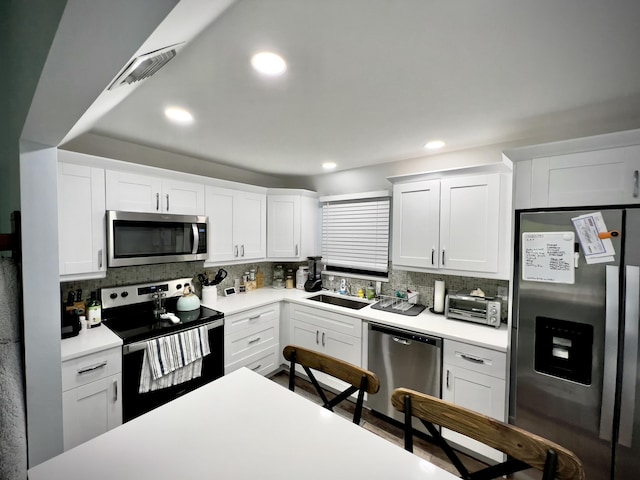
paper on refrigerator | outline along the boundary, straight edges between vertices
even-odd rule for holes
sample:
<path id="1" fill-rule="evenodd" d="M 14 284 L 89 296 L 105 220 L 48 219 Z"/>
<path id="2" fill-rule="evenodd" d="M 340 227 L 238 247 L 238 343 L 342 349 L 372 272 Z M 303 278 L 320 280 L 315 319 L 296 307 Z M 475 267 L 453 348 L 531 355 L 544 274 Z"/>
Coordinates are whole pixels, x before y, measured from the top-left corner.
<path id="1" fill-rule="evenodd" d="M 522 234 L 522 279 L 530 281 L 573 284 L 575 280 L 574 253 L 575 232 L 527 232 Z"/>
<path id="2" fill-rule="evenodd" d="M 595 212 L 571 218 L 580 242 L 585 259 L 588 264 L 610 262 L 614 261 L 615 251 L 612 241 L 608 238 L 600 238 L 599 233 L 608 231 L 601 212 Z"/>

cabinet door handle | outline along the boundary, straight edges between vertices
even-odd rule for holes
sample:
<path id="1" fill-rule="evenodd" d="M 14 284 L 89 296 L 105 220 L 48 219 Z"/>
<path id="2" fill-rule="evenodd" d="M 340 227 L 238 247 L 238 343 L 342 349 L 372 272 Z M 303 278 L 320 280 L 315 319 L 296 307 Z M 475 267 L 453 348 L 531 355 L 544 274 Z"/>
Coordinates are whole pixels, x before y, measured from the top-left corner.
<path id="1" fill-rule="evenodd" d="M 78 370 L 76 374 L 80 375 L 91 372 L 104 367 L 107 366 L 108 361 L 105 361 L 98 364 Z"/>
<path id="2" fill-rule="evenodd" d="M 449 369 L 447 369 L 446 374 L 446 387 L 448 390 L 450 383 L 449 381 L 450 377 L 450 373 Z"/>
<path id="3" fill-rule="evenodd" d="M 238 257 L 238 245 L 235 245 L 234 248 L 234 257 Z"/>
<path id="4" fill-rule="evenodd" d="M 103 265 L 103 249 L 99 249 L 98 254 L 98 263 L 99 269 L 102 269 Z"/>
<path id="5" fill-rule="evenodd" d="M 435 265 L 435 248 L 432 248 L 431 259 L 432 266 L 433 265 Z"/>
<path id="6" fill-rule="evenodd" d="M 168 213 L 169 209 L 169 194 L 166 194 L 166 210 Z"/>
<path id="7" fill-rule="evenodd" d="M 244 257 L 245 255 L 245 248 L 243 243 L 241 246 L 241 257 Z"/>
<path id="8" fill-rule="evenodd" d="M 252 321 L 260 318 L 261 316 L 262 315 L 258 315 L 254 316 L 250 317 L 249 316 L 248 321 Z"/>
<path id="9" fill-rule="evenodd" d="M 639 171 L 635 169 L 633 176 L 634 185 L 633 188 L 633 197 L 637 199 L 640 193 L 639 178 Z"/>
<path id="10" fill-rule="evenodd" d="M 323 332 L 322 335 L 322 345 L 324 348 L 325 344 L 325 332 Z"/>
<path id="11" fill-rule="evenodd" d="M 316 334 L 316 344 L 319 344 L 319 332 L 317 329 Z"/>
<path id="12" fill-rule="evenodd" d="M 156 210 L 159 211 L 159 193 L 156 193 Z"/>
<path id="13" fill-rule="evenodd" d="M 251 370 L 256 371 L 260 369 L 261 368 L 261 364 L 259 364 L 256 366 L 251 368 Z"/>
<path id="14" fill-rule="evenodd" d="M 479 358 L 478 358 L 464 354 L 460 354 L 460 357 L 465 360 L 473 363 L 480 364 L 484 364 L 485 362 L 483 359 Z"/>
<path id="15" fill-rule="evenodd" d="M 444 267 L 445 263 L 445 249 L 443 249 L 442 252 L 442 264 Z"/>
<path id="16" fill-rule="evenodd" d="M 113 400 L 114 404 L 117 401 L 118 397 L 118 383 L 116 379 L 114 379 L 113 382 L 114 393 Z"/>
<path id="17" fill-rule="evenodd" d="M 247 343 L 252 344 L 257 342 L 261 340 L 261 337 L 257 337 Z"/>
<path id="18" fill-rule="evenodd" d="M 296 243 L 295 250 L 295 256 L 297 257 L 299 254 L 299 248 L 297 244 Z"/>

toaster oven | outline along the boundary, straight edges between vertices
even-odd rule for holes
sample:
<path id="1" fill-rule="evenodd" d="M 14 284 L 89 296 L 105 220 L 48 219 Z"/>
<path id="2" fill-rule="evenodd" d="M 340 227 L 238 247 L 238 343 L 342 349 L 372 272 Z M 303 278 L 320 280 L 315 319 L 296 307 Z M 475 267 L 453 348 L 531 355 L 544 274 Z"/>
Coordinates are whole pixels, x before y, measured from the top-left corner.
<path id="1" fill-rule="evenodd" d="M 469 321 L 471 322 L 493 326 L 499 328 L 501 324 L 501 299 L 490 297 L 481 297 L 458 293 L 453 293 L 446 296 L 445 307 L 445 314 L 446 318 Z"/>

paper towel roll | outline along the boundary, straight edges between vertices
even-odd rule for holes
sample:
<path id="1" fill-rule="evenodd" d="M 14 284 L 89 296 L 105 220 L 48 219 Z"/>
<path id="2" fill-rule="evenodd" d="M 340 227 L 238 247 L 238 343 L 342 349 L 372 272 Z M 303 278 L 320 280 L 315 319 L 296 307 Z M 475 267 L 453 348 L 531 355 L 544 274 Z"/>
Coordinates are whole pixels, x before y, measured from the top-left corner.
<path id="1" fill-rule="evenodd" d="M 444 281 L 440 280 L 436 280 L 434 288 L 434 312 L 438 313 L 442 313 L 444 310 L 445 288 Z"/>

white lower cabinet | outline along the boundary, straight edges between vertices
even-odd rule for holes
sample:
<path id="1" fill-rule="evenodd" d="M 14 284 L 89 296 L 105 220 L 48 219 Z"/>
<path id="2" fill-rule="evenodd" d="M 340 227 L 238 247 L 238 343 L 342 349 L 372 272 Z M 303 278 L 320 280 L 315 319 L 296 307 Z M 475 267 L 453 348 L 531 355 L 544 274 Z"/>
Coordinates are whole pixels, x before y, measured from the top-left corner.
<path id="1" fill-rule="evenodd" d="M 301 305 L 293 304 L 290 311 L 291 344 L 321 352 L 362 367 L 362 319 Z M 319 382 L 338 390 L 344 390 L 348 385 L 341 381 L 320 372 L 313 372 Z"/>
<path id="2" fill-rule="evenodd" d="M 72 448 L 117 426 L 122 424 L 121 372 L 122 358 L 121 348 L 117 347 L 62 362 L 63 407 L 63 447 L 65 451 Z"/>
<path id="3" fill-rule="evenodd" d="M 230 373 L 242 367 L 246 367 L 264 375 L 268 374 L 279 368 L 279 326 L 280 306 L 278 302 L 268 305 L 252 309 L 236 314 L 225 316 L 225 338 L 224 342 L 225 374 Z"/>
<path id="4" fill-rule="evenodd" d="M 506 353 L 449 340 L 444 340 L 443 359 L 443 374 L 442 399 L 456 404 L 502 421 L 506 421 Z M 497 461 L 503 461 L 504 455 L 500 452 L 470 438 L 447 429 L 443 429 L 442 434 L 448 440 L 482 456 Z"/>

